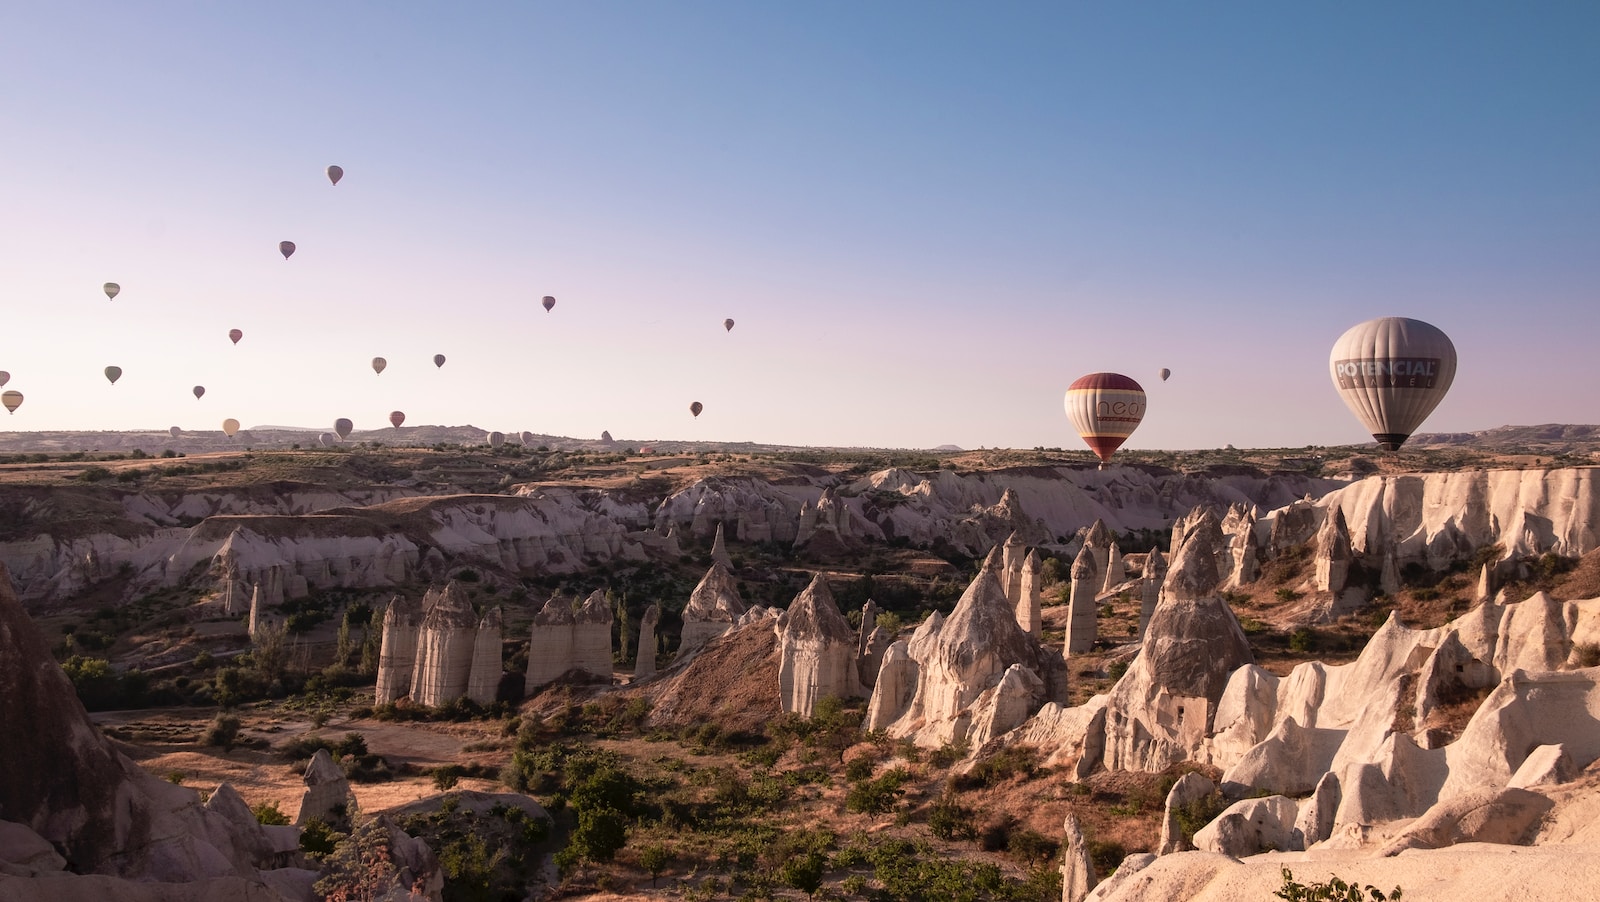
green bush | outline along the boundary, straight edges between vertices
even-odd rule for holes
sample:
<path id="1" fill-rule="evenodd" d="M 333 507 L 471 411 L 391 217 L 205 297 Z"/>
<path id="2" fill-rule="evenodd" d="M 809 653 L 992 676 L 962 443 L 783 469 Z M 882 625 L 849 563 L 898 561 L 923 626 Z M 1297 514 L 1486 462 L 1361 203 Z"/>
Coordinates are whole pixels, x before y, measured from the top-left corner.
<path id="1" fill-rule="evenodd" d="M 231 751 L 237 740 L 241 727 L 239 718 L 232 715 L 219 713 L 208 725 L 201 738 L 201 744 L 210 747 L 222 747 L 225 752 Z"/>
<path id="2" fill-rule="evenodd" d="M 1398 902 L 1402 897 L 1402 890 L 1397 886 L 1387 894 L 1370 884 L 1365 885 L 1365 894 L 1360 886 L 1350 884 L 1337 877 L 1331 877 L 1328 881 L 1304 885 L 1294 880 L 1292 872 L 1287 868 L 1282 868 L 1283 885 L 1273 894 L 1277 897 L 1292 902 Z"/>
<path id="3" fill-rule="evenodd" d="M 290 823 L 286 815 L 280 809 L 275 801 L 269 801 L 253 806 L 251 810 L 255 817 L 257 822 L 265 826 L 284 826 Z"/>

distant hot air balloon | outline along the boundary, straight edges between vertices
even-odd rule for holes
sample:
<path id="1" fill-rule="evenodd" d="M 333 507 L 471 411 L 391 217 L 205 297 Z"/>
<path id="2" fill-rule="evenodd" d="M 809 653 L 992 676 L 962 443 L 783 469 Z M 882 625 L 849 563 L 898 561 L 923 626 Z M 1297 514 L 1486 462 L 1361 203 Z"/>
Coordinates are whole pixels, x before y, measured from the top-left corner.
<path id="1" fill-rule="evenodd" d="M 1358 324 L 1344 333 L 1336 342 L 1330 354 L 1330 374 L 1341 397 L 1384 450 L 1397 450 L 1435 409 L 1450 388 L 1457 368 L 1457 356 L 1452 341 L 1438 328 L 1420 320 L 1398 317 L 1382 317 Z"/>
<path id="2" fill-rule="evenodd" d="M 0 395 L 0 403 L 3 403 L 9 413 L 13 413 L 19 408 L 25 398 L 21 392 L 14 390 L 9 390 Z"/>
<path id="3" fill-rule="evenodd" d="M 353 430 L 353 422 L 347 418 L 337 418 L 334 423 L 334 431 L 341 441 L 347 438 Z"/>
<path id="4" fill-rule="evenodd" d="M 542 304 L 545 310 L 548 312 L 552 310 L 556 303 L 556 299 L 552 296 L 545 296 L 542 300 Z"/>
<path id="5" fill-rule="evenodd" d="M 493 448 L 499 448 L 504 444 L 505 438 L 504 434 L 497 431 L 493 431 L 488 434 L 487 439 L 488 444 Z"/>
<path id="6" fill-rule="evenodd" d="M 697 418 L 701 413 L 703 409 L 702 403 L 698 401 L 693 401 L 689 408 L 693 416 Z"/>
<path id="7" fill-rule="evenodd" d="M 279 246 L 280 252 L 286 261 L 295 252 L 296 246 L 294 242 L 290 241 L 280 241 Z"/>
<path id="8" fill-rule="evenodd" d="M 228 418 L 223 421 L 222 425 L 222 429 L 226 436 L 231 438 L 237 434 L 240 428 L 240 424 L 238 420 L 233 418 Z"/>
<path id="9" fill-rule="evenodd" d="M 731 331 L 735 324 L 734 320 L 730 318 L 724 320 L 725 331 Z"/>
<path id="10" fill-rule="evenodd" d="M 371 362 L 371 366 L 375 373 L 381 375 L 387 365 L 385 358 L 381 357 L 374 357 Z"/>
<path id="11" fill-rule="evenodd" d="M 1159 371 L 1159 375 L 1162 381 L 1166 381 L 1170 378 L 1171 370 L 1167 368 L 1161 368 Z"/>
<path id="12" fill-rule="evenodd" d="M 321 433 L 318 437 L 319 444 L 324 447 L 331 447 L 337 440 L 336 436 L 330 433 Z"/>
<path id="13" fill-rule="evenodd" d="M 401 411 L 396 410 L 391 412 L 389 415 L 389 420 L 394 428 L 398 428 L 402 425 L 405 419 L 405 414 Z"/>
<path id="14" fill-rule="evenodd" d="M 536 440 L 535 434 L 530 431 L 524 431 L 520 433 L 520 442 L 525 447 L 533 447 Z"/>
<path id="15" fill-rule="evenodd" d="M 242 338 L 243 332 L 236 328 L 229 331 L 228 336 L 233 344 L 237 345 Z"/>
<path id="16" fill-rule="evenodd" d="M 1064 403 L 1067 414 L 1083 439 L 1103 463 L 1108 462 L 1113 454 L 1138 426 L 1146 410 L 1146 395 L 1141 386 L 1128 376 L 1112 373 L 1095 373 L 1081 377 L 1069 386 Z"/>
<path id="17" fill-rule="evenodd" d="M 9 372 L 4 371 L 0 371 L 0 387 L 2 387 L 9 382 L 10 376 Z"/>
<path id="18" fill-rule="evenodd" d="M 206 390 L 204 386 L 197 385 L 192 388 L 193 395 L 196 399 L 200 399 L 205 394 Z"/>
<path id="19" fill-rule="evenodd" d="M 123 371 L 119 366 L 107 366 L 104 370 L 104 374 L 111 384 L 115 384 L 122 375 Z"/>
<path id="20" fill-rule="evenodd" d="M 171 437 L 175 438 L 179 437 L 182 431 L 180 427 L 173 426 L 169 428 L 169 433 Z"/>
<path id="21" fill-rule="evenodd" d="M 326 174 L 332 184 L 336 186 L 344 174 L 342 167 L 335 165 L 329 165 L 326 170 Z"/>
<path id="22" fill-rule="evenodd" d="M 433 361 L 437 367 L 442 368 L 446 361 L 445 355 L 441 354 L 437 354 L 433 356 Z"/>
<path id="23" fill-rule="evenodd" d="M 120 292 L 120 284 L 112 282 L 108 282 L 104 284 L 103 289 L 109 300 L 113 300 Z"/>

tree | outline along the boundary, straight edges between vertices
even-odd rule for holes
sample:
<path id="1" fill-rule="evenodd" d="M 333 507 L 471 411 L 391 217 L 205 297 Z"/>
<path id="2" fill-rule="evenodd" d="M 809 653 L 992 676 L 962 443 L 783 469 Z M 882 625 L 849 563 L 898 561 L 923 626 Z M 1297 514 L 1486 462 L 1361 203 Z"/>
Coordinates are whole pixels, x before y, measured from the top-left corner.
<path id="1" fill-rule="evenodd" d="M 813 850 L 789 859 L 783 864 L 778 873 L 778 879 L 785 885 L 806 893 L 809 898 L 814 898 L 816 893 L 821 887 L 827 864 L 827 857 L 821 853 Z"/>
<path id="2" fill-rule="evenodd" d="M 639 862 L 641 867 L 650 873 L 652 880 L 652 887 L 654 887 L 660 875 L 670 866 L 673 857 L 671 851 L 664 845 L 657 843 L 641 849 Z"/>

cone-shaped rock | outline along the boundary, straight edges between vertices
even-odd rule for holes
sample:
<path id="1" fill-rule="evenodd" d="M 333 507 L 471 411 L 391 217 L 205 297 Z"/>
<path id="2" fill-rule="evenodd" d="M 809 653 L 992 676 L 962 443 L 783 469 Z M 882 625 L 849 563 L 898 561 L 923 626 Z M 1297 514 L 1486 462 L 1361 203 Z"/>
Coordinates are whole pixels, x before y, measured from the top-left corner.
<path id="1" fill-rule="evenodd" d="M 719 562 L 714 562 L 692 594 L 682 614 L 683 624 L 680 642 L 679 658 L 690 654 L 710 640 L 728 631 L 746 612 L 746 606 L 739 595 L 735 580 L 728 568 Z"/>
<path id="2" fill-rule="evenodd" d="M 818 700 L 825 697 L 851 698 L 863 696 L 856 666 L 856 636 L 839 610 L 825 579 L 818 573 L 804 591 L 791 603 L 779 634 L 779 687 L 784 711 L 810 717 Z"/>

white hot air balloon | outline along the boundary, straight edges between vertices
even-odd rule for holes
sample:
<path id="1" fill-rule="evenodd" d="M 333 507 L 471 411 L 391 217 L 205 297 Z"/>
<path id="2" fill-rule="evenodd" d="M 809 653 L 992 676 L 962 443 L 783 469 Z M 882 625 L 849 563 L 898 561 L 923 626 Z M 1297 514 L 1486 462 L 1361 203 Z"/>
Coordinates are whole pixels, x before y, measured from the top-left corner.
<path id="1" fill-rule="evenodd" d="M 530 431 L 522 431 L 519 436 L 521 444 L 526 447 L 533 447 L 536 441 L 536 435 Z"/>
<path id="2" fill-rule="evenodd" d="M 222 430 L 226 436 L 232 438 L 240 431 L 240 424 L 238 420 L 233 418 L 226 418 L 222 424 Z"/>
<path id="3" fill-rule="evenodd" d="M 1113 373 L 1093 373 L 1080 378 L 1069 386 L 1064 403 L 1066 412 L 1082 438 L 1104 465 L 1141 422 L 1146 410 L 1146 395 L 1141 386 L 1128 376 Z"/>
<path id="4" fill-rule="evenodd" d="M 331 447 L 338 441 L 337 437 L 331 433 L 319 433 L 318 442 L 322 447 Z"/>
<path id="5" fill-rule="evenodd" d="M 493 448 L 499 448 L 505 443 L 505 435 L 497 431 L 493 431 L 488 434 L 487 439 L 488 444 Z"/>
<path id="6" fill-rule="evenodd" d="M 1457 366 L 1457 355 L 1452 342 L 1439 328 L 1425 322 L 1401 317 L 1383 317 L 1358 324 L 1344 333 L 1335 343 L 1329 358 L 1330 374 L 1341 398 L 1384 450 L 1396 450 L 1410 437 L 1442 400 L 1453 382 Z"/>
<path id="7" fill-rule="evenodd" d="M 334 423 L 334 431 L 341 441 L 347 438 L 353 430 L 353 422 L 347 418 L 337 418 Z"/>
<path id="8" fill-rule="evenodd" d="M 1163 382 L 1168 380 L 1171 375 L 1171 370 L 1168 368 L 1161 368 L 1158 372 L 1159 377 Z"/>

